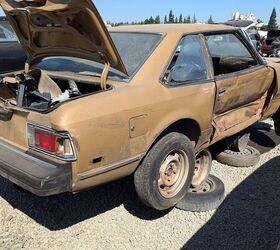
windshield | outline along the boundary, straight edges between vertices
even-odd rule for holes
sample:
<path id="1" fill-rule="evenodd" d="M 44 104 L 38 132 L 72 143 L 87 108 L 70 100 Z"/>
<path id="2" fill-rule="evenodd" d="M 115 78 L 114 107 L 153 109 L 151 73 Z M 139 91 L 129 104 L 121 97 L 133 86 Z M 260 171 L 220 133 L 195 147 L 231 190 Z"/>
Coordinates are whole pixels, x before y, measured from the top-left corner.
<path id="1" fill-rule="evenodd" d="M 120 55 L 127 70 L 129 77 L 125 75 L 117 70 L 110 68 L 108 78 L 124 79 L 129 79 L 141 66 L 147 59 L 161 39 L 161 34 L 134 33 L 122 32 L 124 33 L 115 32 L 110 33 L 116 47 Z M 101 75 L 104 65 L 96 62 L 83 59 L 76 58 L 70 57 L 49 57 L 40 61 L 32 66 L 32 68 L 38 68 L 51 71 L 64 71 L 92 75 Z"/>

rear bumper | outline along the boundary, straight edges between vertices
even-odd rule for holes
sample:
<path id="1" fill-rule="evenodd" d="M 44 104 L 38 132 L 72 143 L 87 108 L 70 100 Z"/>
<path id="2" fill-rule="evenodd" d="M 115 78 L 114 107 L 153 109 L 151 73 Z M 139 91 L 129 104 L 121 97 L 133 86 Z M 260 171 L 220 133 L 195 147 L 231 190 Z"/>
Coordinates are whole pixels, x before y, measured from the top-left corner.
<path id="1" fill-rule="evenodd" d="M 71 191 L 71 163 L 59 164 L 42 160 L 35 156 L 21 151 L 16 148 L 9 145 L 5 143 L 0 141 L 0 175 L 5 178 L 25 189 L 39 196 L 49 196 L 66 192 Z"/>

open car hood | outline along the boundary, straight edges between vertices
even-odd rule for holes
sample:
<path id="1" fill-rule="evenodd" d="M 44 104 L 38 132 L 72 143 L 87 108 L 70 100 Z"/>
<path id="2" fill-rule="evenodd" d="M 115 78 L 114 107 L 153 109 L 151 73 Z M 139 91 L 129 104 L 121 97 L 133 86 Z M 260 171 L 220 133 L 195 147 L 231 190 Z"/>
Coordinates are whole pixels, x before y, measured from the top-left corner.
<path id="1" fill-rule="evenodd" d="M 90 0 L 0 0 L 0 3 L 16 33 L 28 57 L 28 62 L 30 63 L 43 58 L 53 56 L 65 56 L 82 58 L 102 63 L 110 63 L 110 66 L 120 71 L 125 74 L 127 74 L 125 67 L 104 23 L 95 6 Z"/>

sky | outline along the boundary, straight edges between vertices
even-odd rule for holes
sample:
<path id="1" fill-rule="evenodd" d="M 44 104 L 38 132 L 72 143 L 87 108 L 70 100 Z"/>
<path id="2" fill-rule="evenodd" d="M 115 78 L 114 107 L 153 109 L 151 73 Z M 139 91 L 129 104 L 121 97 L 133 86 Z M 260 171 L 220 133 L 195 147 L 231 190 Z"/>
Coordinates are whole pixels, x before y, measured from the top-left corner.
<path id="1" fill-rule="evenodd" d="M 252 11 L 256 16 L 256 17 L 268 22 L 270 16 L 273 8 L 275 6 L 278 13 L 278 21 L 280 24 L 280 0 L 224 0 L 174 0 L 176 1 L 168 0 L 117 0 L 93 0 L 104 20 L 114 22 L 141 21 L 152 16 L 160 15 L 162 20 L 169 12 L 172 9 L 175 15 L 178 16 L 182 13 L 184 17 L 189 15 L 193 16 L 195 14 L 199 22 L 207 21 L 210 15 L 212 15 L 215 22 L 221 22 L 230 19 L 233 12 L 240 12 L 243 14 L 247 14 Z M 0 15 L 4 13 L 0 10 Z"/>
<path id="2" fill-rule="evenodd" d="M 181 12 L 185 16 L 192 15 L 190 16 L 196 15 L 198 21 L 207 21 L 210 15 L 212 15 L 215 22 L 229 20 L 233 12 L 240 12 L 243 14 L 247 14 L 252 11 L 256 16 L 256 17 L 268 22 L 270 16 L 274 6 L 278 12 L 278 20 L 280 24 L 280 0 L 199 0 L 153 0 L 143 0 L 139 1 L 133 0 L 119 0 L 115 1 L 111 0 L 95 0 L 93 1 L 104 19 L 111 22 L 132 21 L 140 21 L 149 17 L 152 16 L 160 15 L 163 21 L 165 15 L 172 9 L 175 15 L 179 16 Z"/>

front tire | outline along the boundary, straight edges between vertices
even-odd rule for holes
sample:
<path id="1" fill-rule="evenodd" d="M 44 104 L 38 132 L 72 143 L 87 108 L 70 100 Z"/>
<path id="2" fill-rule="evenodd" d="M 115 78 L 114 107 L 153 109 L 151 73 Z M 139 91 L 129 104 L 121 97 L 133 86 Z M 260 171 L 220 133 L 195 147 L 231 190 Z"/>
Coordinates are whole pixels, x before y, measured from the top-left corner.
<path id="1" fill-rule="evenodd" d="M 136 191 L 139 197 L 146 205 L 158 210 L 165 210 L 174 207 L 186 194 L 190 186 L 194 172 L 195 160 L 195 155 L 193 146 L 190 140 L 182 134 L 178 133 L 170 133 L 165 136 L 156 143 L 149 152 L 136 171 L 134 176 L 134 180 Z"/>

